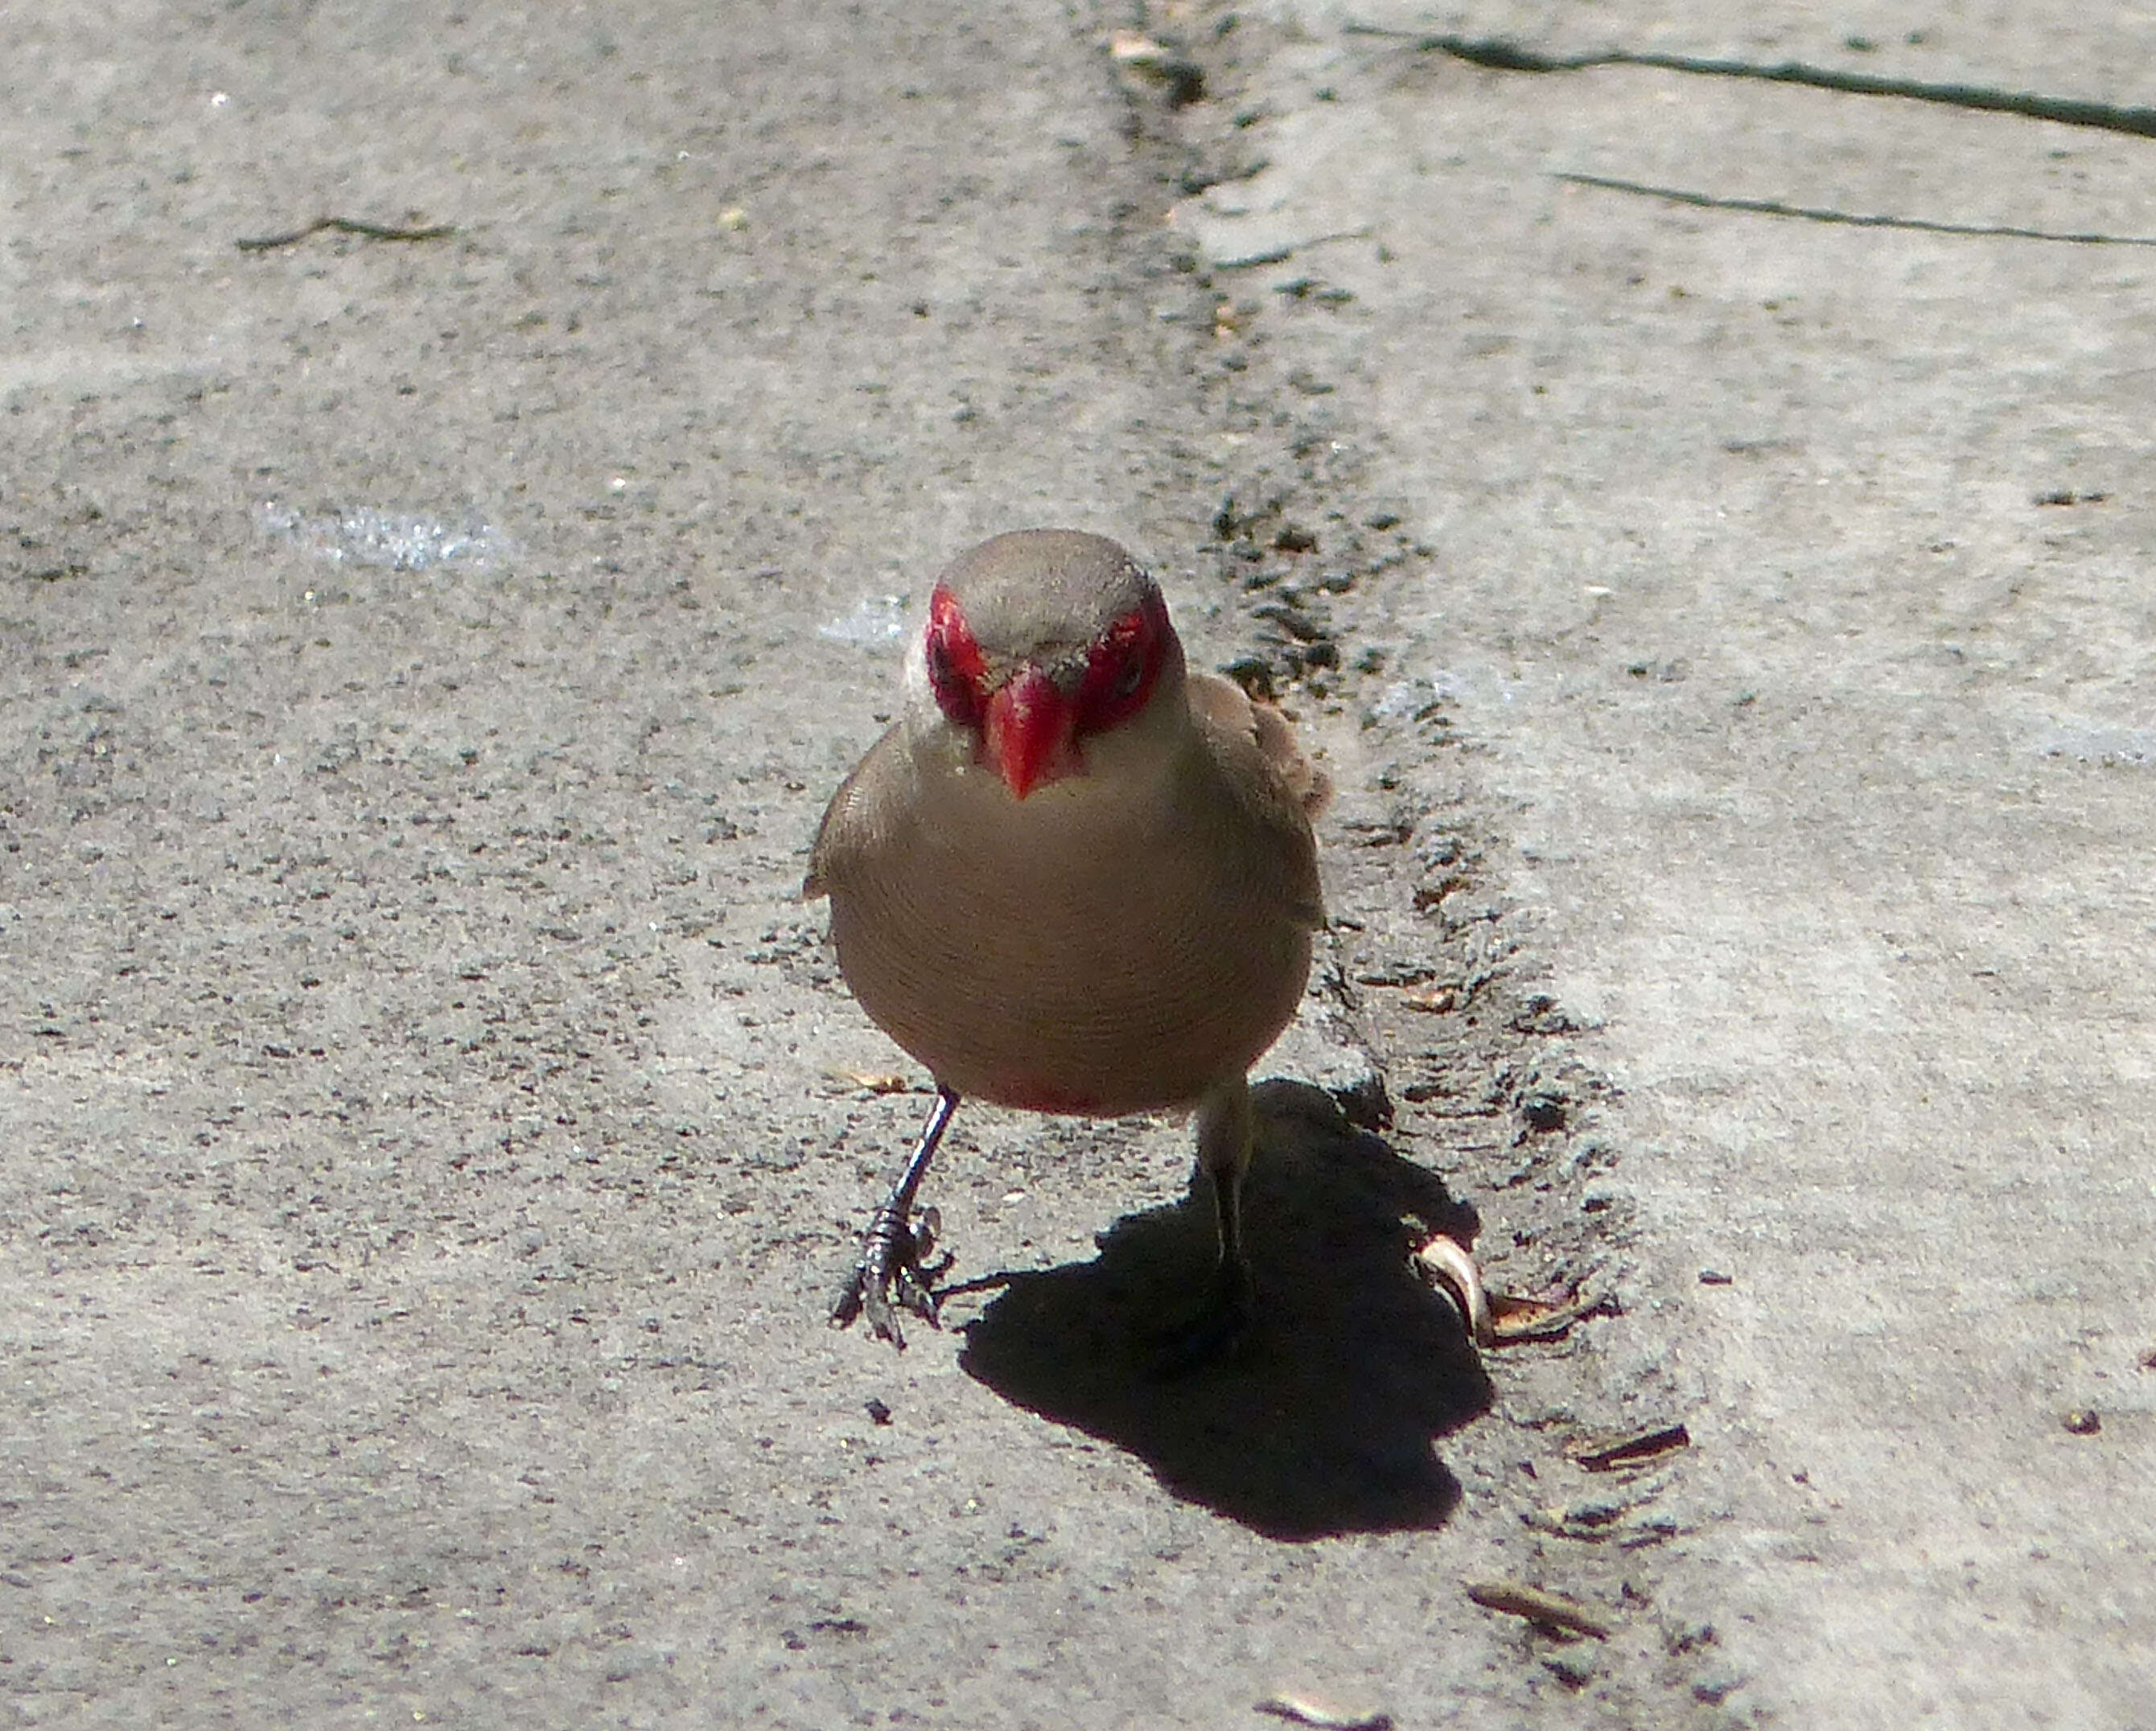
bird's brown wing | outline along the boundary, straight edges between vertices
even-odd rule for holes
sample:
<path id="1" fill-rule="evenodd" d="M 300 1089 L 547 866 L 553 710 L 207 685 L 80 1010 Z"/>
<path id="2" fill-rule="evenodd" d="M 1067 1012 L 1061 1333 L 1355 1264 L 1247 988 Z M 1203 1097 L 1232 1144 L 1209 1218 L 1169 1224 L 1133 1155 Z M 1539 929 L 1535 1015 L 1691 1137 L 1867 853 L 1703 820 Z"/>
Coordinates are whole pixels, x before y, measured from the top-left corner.
<path id="1" fill-rule="evenodd" d="M 877 740 L 834 793 L 821 819 L 801 891 L 803 899 L 812 900 L 827 894 L 831 882 L 846 877 L 848 866 L 876 840 L 889 800 L 903 789 L 907 768 L 901 727 L 894 724 Z"/>
<path id="2" fill-rule="evenodd" d="M 1325 923 L 1312 822 L 1324 809 L 1332 793 L 1331 783 L 1301 750 L 1286 717 L 1270 705 L 1255 701 L 1231 681 L 1214 675 L 1194 672 L 1187 681 L 1192 714 L 1226 785 L 1246 818 L 1254 821 L 1257 836 L 1297 918 L 1315 930 Z"/>

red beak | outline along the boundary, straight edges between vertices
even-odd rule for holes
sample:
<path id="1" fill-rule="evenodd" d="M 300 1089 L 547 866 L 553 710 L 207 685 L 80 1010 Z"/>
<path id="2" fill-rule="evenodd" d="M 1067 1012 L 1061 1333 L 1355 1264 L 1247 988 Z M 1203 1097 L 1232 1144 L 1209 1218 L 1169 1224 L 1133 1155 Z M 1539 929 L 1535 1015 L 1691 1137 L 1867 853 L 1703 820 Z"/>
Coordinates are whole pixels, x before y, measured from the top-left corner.
<path id="1" fill-rule="evenodd" d="M 987 756 L 1017 800 L 1023 800 L 1034 790 L 1080 768 L 1074 737 L 1076 713 L 1071 700 L 1040 670 L 1028 665 L 998 690 L 987 705 L 983 730 Z"/>

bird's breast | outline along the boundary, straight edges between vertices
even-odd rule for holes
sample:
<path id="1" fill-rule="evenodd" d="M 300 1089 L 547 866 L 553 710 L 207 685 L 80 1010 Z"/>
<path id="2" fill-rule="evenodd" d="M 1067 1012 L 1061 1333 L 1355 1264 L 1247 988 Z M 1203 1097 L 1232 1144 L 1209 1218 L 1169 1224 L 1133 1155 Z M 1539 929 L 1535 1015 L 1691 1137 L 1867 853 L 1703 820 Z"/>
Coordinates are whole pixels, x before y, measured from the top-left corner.
<path id="1" fill-rule="evenodd" d="M 834 936 L 845 976 L 867 1013 L 942 1082 L 963 1094 L 1028 1109 L 1107 1115 L 1183 1104 L 1255 1061 L 1295 1012 L 1309 970 L 1309 936 L 1229 816 L 1178 795 L 1171 784 L 1111 793 L 1086 777 L 1069 778 L 1014 802 L 990 774 L 971 772 L 934 778 L 901 807 L 830 883 Z"/>

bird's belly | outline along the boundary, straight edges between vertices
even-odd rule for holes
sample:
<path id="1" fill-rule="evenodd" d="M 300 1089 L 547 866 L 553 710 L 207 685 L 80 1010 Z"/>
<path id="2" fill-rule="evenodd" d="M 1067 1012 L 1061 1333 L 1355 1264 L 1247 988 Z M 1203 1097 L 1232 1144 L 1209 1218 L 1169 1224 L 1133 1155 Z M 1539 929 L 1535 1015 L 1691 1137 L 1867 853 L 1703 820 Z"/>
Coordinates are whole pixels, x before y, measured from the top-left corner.
<path id="1" fill-rule="evenodd" d="M 998 870 L 939 848 L 900 848 L 855 882 L 831 886 L 834 938 L 848 981 L 867 1014 L 943 1083 L 963 1095 L 1031 1110 L 1108 1116 L 1190 1103 L 1219 1080 L 1247 1070 L 1295 1014 L 1308 973 L 1310 936 L 1262 887 L 1209 878 L 1203 859 L 1069 862 L 1001 860 Z"/>

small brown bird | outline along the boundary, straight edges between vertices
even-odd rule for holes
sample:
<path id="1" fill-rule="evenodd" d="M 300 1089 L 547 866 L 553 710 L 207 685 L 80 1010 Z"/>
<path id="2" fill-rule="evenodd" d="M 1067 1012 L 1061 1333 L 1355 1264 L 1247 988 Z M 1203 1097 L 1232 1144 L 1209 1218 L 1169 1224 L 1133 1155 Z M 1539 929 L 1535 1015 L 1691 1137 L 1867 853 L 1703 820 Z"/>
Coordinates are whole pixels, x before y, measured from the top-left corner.
<path id="1" fill-rule="evenodd" d="M 938 580 L 904 667 L 904 710 L 834 795 L 814 844 L 805 893 L 830 896 L 833 934 L 844 974 L 867 1014 L 933 1075 L 939 1098 L 901 1178 L 875 1216 L 832 1320 L 843 1327 L 865 1311 L 874 1333 L 903 1348 L 891 1299 L 934 1324 L 928 1225 L 913 1223 L 914 1195 L 952 1112 L 965 1097 L 1030 1111 L 1102 1117 L 1195 1106 L 1199 1161 L 1214 1186 L 1221 1256 L 1200 1334 L 1224 1339 L 1247 1315 L 1250 1291 L 1240 1235 L 1240 1194 L 1252 1144 L 1246 1071 L 1296 1013 L 1323 913 L 1311 820 L 1328 792 L 1278 713 L 1222 678 L 1189 671 L 1158 585 L 1118 544 L 1089 533 L 1042 529 L 998 536 L 959 557 Z"/>

